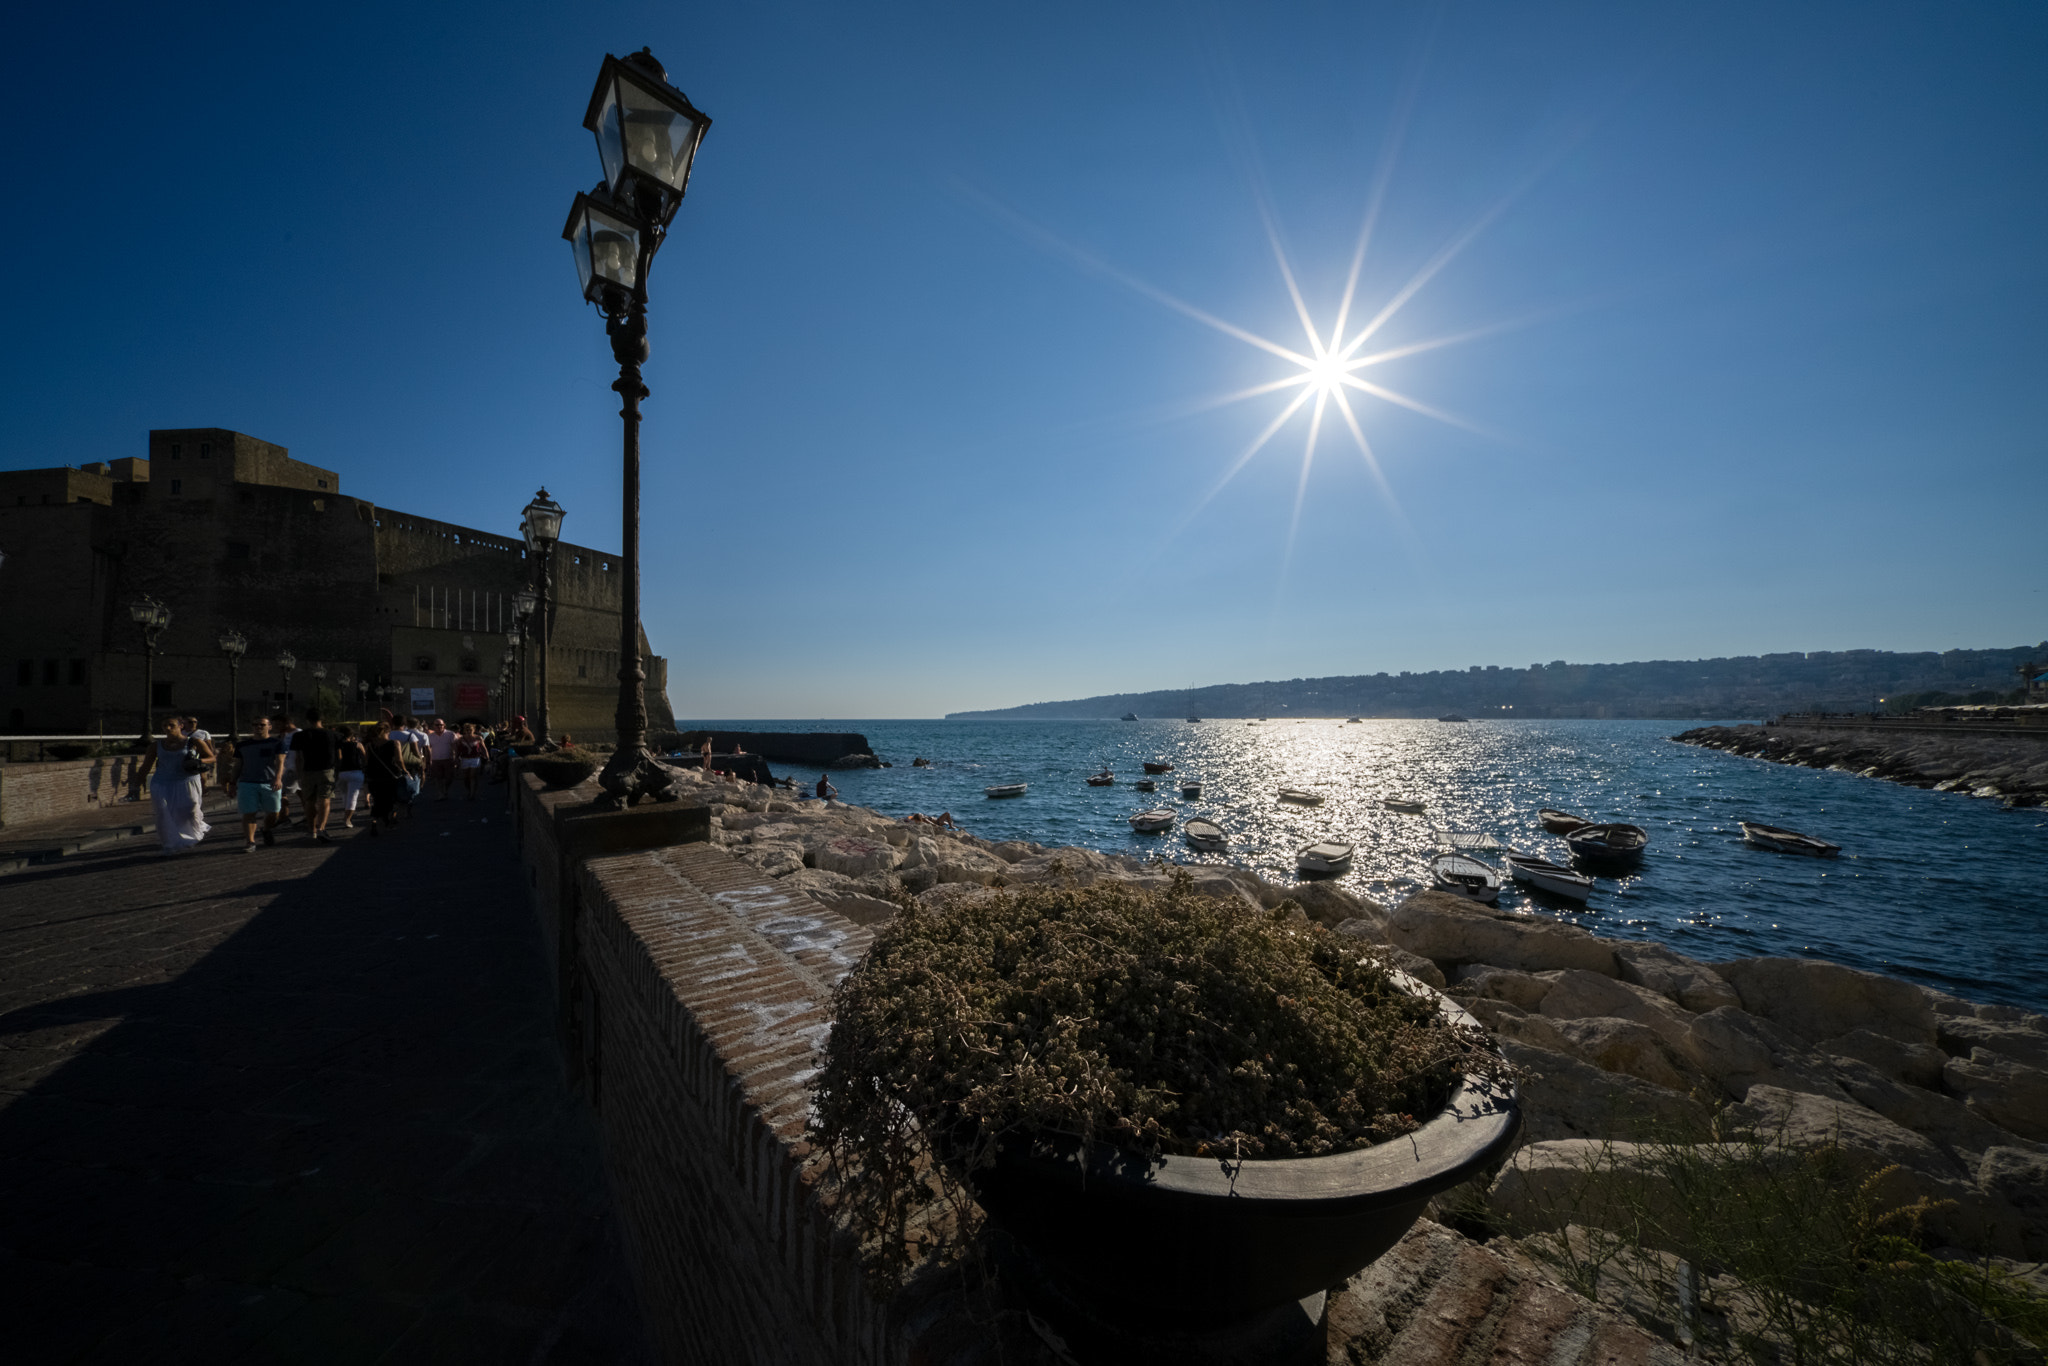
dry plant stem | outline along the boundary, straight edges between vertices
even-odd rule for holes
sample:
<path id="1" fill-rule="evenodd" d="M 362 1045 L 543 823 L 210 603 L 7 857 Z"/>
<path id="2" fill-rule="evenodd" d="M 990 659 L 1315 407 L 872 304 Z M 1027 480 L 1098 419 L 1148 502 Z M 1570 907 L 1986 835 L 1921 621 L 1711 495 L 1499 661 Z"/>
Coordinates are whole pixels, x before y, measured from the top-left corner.
<path id="1" fill-rule="evenodd" d="M 1158 895 L 1115 884 L 1025 888 L 938 912 L 909 903 L 835 994 L 835 1024 L 816 1086 L 816 1134 L 841 1174 L 847 1207 L 884 1274 L 899 1274 L 908 1261 L 906 1235 L 929 1191 L 922 1169 L 956 1208 L 971 1205 L 959 1185 L 1008 1133 L 1053 1131 L 1105 1140 L 1136 1151 L 1256 1158 L 1328 1154 L 1406 1134 L 1440 1108 L 1460 1074 L 1502 1075 L 1506 1068 L 1477 1031 L 1454 1028 L 1355 943 L 1275 912 L 1196 896 L 1185 874 Z"/>

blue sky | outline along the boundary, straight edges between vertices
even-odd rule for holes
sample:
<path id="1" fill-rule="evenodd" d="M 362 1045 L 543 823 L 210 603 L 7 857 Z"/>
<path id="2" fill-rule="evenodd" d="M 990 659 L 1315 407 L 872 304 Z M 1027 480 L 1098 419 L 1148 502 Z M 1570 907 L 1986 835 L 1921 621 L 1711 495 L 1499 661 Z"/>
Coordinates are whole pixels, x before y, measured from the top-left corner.
<path id="1" fill-rule="evenodd" d="M 618 543 L 617 409 L 600 318 L 578 302 L 561 220 L 598 165 L 580 118 L 601 55 L 649 46 L 714 121 L 674 235 L 656 265 L 645 445 L 647 622 L 680 716 L 893 716 L 1266 677 L 1864 647 L 1918 649 L 2021 644 L 2048 635 L 2039 542 L 2048 473 L 2048 12 L 2034 5 L 1454 4 L 609 5 L 113 7 L 17 19 L 5 56 L 7 214 L 0 466 L 137 455 L 148 427 L 219 424 L 285 444 L 375 502 L 502 531 L 541 482 L 570 510 L 565 535 L 609 549 Z M 1204 405 L 1304 371 L 1186 311 L 1299 350 L 1306 345 L 1273 243 L 1327 339 L 1376 184 L 1384 187 L 1350 311 L 1351 333 L 1403 298 L 1354 359 L 1473 333 L 1354 373 L 1461 426 L 1347 387 L 1377 478 L 1331 403 L 1304 477 L 1312 401 L 1217 488 L 1296 391 Z"/>

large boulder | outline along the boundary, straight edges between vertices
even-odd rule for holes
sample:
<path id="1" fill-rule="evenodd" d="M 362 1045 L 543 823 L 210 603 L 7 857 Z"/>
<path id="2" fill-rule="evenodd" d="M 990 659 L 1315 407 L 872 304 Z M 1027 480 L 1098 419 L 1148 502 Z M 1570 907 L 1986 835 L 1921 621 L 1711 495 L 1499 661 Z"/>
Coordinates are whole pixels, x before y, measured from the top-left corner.
<path id="1" fill-rule="evenodd" d="M 988 888 L 972 882 L 939 883 L 918 894 L 916 899 L 920 907 L 940 911 L 951 910 L 965 904 L 1002 896 L 1002 890 Z"/>
<path id="2" fill-rule="evenodd" d="M 1645 1139 L 1704 1135 L 1709 1124 L 1707 1110 L 1692 1098 L 1624 1073 L 1606 1072 L 1560 1050 L 1503 1038 L 1502 1051 L 1523 1072 L 1517 1086 L 1524 1122 L 1523 1136 L 1528 1142 L 1573 1138 L 1598 1139 Z M 1556 1026 L 1540 1017 L 1524 1017 L 1549 1029 Z"/>
<path id="3" fill-rule="evenodd" d="M 1675 1063 L 1670 1049 L 1654 1030 L 1634 1020 L 1612 1017 L 1562 1019 L 1553 1028 L 1575 1055 L 1606 1071 L 1623 1073 L 1677 1092 L 1689 1089 L 1689 1080 Z"/>
<path id="4" fill-rule="evenodd" d="M 892 870 L 901 861 L 902 855 L 888 843 L 853 835 L 842 835 L 819 842 L 809 850 L 811 865 L 820 870 L 855 877 Z"/>
<path id="5" fill-rule="evenodd" d="M 1944 1068 L 1943 1079 L 1950 1091 L 1963 1097 L 1970 1110 L 1994 1124 L 2024 1138 L 2048 1141 L 2048 1072 L 2025 1065 L 1988 1048 L 1977 1047 L 1968 1058 L 1951 1058 Z"/>
<path id="6" fill-rule="evenodd" d="M 1023 841 L 1005 841 L 995 845 L 992 852 L 1007 863 L 1016 864 L 1040 852 L 1039 846 Z"/>
<path id="7" fill-rule="evenodd" d="M 2009 1018 L 1986 1015 L 1959 1016 L 1937 1013 L 1937 1043 L 1946 1053 L 1966 1057 L 1978 1048 L 1985 1048 L 2028 1066 L 2048 1069 L 2048 1019 L 2003 1007 L 1983 1007 L 1988 1010 L 2012 1011 Z"/>
<path id="8" fill-rule="evenodd" d="M 1466 964 L 1455 968 L 1449 976 L 1453 993 L 1461 997 L 1472 997 L 1508 1003 L 1525 1012 L 1539 1012 L 1545 997 L 1556 983 L 1555 974 L 1539 975 L 1479 964 Z"/>
<path id="9" fill-rule="evenodd" d="M 1582 969 L 1545 974 L 1553 983 L 1542 999 L 1539 1012 L 1554 1019 L 1569 1020 L 1597 1017 L 1613 1017 L 1628 1020 L 1652 1030 L 1671 1046 L 1682 1049 L 1688 1038 L 1691 1015 L 1651 989 Z"/>
<path id="10" fill-rule="evenodd" d="M 1447 986 L 1445 975 L 1432 961 L 1387 944 L 1379 939 L 1374 922 L 1361 918 L 1346 921 L 1336 926 L 1333 932 L 1345 938 L 1359 941 L 1364 953 L 1439 990 Z"/>
<path id="11" fill-rule="evenodd" d="M 1008 878 L 1012 866 L 992 854 L 959 842 L 939 842 L 935 869 L 939 883 L 970 883 L 985 886 L 999 877 Z"/>
<path id="12" fill-rule="evenodd" d="M 1857 1060 L 1896 1080 L 1918 1087 L 1932 1088 L 1940 1086 L 1947 1057 L 1939 1047 L 1926 1043 L 1911 1044 L 1860 1028 L 1838 1037 L 1821 1041 L 1817 1046 L 1818 1051 L 1831 1057 Z"/>
<path id="13" fill-rule="evenodd" d="M 2048 1153 L 2003 1145 L 1985 1151 L 1976 1172 L 1978 1187 L 2017 1216 L 2018 1228 L 2014 1236 L 2021 1249 L 2018 1255 L 2036 1260 L 2048 1260 Z"/>
<path id="14" fill-rule="evenodd" d="M 1922 1086 L 1899 1081 L 1861 1060 L 1837 1056 L 1828 1060 L 1835 1081 L 1850 1098 L 1899 1125 L 1930 1139 L 1953 1155 L 1971 1161 L 1991 1148 L 2013 1143 L 2013 1134 L 1979 1115 L 1957 1099 Z"/>
<path id="15" fill-rule="evenodd" d="M 1190 869 L 1192 890 L 1196 896 L 1261 910 L 1260 903 L 1237 880 L 1208 869 Z"/>
<path id="16" fill-rule="evenodd" d="M 782 877 L 805 867 L 803 846 L 791 841 L 770 841 L 752 843 L 734 850 L 740 857 L 771 877 Z"/>
<path id="17" fill-rule="evenodd" d="M 1646 1213 L 1654 1223 L 1673 1223 L 1676 1205 L 1674 1189 L 1657 1160 L 1659 1149 L 1625 1142 L 1584 1139 L 1560 1139 L 1530 1143 L 1516 1152 L 1494 1181 L 1490 1193 L 1491 1206 L 1517 1234 L 1554 1231 L 1571 1226 L 1642 1230 Z"/>
<path id="18" fill-rule="evenodd" d="M 1309 881 L 1292 888 L 1290 895 L 1312 921 L 1332 927 L 1353 919 L 1364 919 L 1384 922 L 1386 909 L 1377 903 L 1351 892 L 1332 882 Z"/>
<path id="19" fill-rule="evenodd" d="M 1447 969 L 1465 963 L 1481 963 L 1530 971 L 1577 968 L 1612 976 L 1617 973 L 1613 949 L 1605 942 L 1581 930 L 1550 921 L 1490 913 L 1463 898 L 1432 890 L 1413 894 L 1388 913 L 1386 935 L 1390 943 L 1427 958 Z"/>
<path id="20" fill-rule="evenodd" d="M 1736 990 L 1704 963 L 1681 955 L 1659 943 L 1634 941 L 1610 941 L 1621 980 L 1651 990 L 1695 1013 L 1741 1004 Z"/>
<path id="21" fill-rule="evenodd" d="M 1820 960 L 1774 957 L 1758 957 L 1713 964 L 1714 971 L 1737 990 L 1744 1010 L 1773 1022 L 1803 1042 L 1814 1043 L 1864 1029 L 1908 1043 L 1935 1044 L 1937 1035 L 1933 1007 L 1924 990 L 1900 980 Z"/>

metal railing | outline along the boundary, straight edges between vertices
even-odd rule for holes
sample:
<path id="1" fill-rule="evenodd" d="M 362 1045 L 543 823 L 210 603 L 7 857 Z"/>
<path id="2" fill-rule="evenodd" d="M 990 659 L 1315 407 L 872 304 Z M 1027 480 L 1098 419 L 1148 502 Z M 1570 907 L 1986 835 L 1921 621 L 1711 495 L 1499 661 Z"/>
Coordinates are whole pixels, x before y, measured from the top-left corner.
<path id="1" fill-rule="evenodd" d="M 88 735 L 0 735 L 0 762 L 12 763 L 74 760 L 84 758 L 124 755 L 136 752 L 139 741 L 132 735 L 116 737 L 92 734 Z M 23 752 L 32 747 L 33 753 Z"/>

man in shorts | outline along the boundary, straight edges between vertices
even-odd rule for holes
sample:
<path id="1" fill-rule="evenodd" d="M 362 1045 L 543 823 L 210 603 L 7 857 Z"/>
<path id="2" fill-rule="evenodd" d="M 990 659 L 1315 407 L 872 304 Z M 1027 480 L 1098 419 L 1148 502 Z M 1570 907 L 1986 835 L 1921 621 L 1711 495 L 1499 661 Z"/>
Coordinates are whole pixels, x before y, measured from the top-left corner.
<path id="1" fill-rule="evenodd" d="M 291 752 L 295 762 L 305 807 L 305 818 L 315 842 L 332 843 L 325 829 L 329 817 L 334 786 L 336 742 L 333 732 L 323 727 L 321 714 L 317 708 L 309 708 L 305 714 L 307 725 L 293 732 Z"/>
<path id="2" fill-rule="evenodd" d="M 426 732 L 428 755 L 428 776 L 440 789 L 440 800 L 447 800 L 455 777 L 454 732 L 448 729 L 442 717 L 433 718 Z"/>
<path id="3" fill-rule="evenodd" d="M 237 789 L 238 805 L 245 836 L 244 853 L 255 853 L 259 819 L 264 846 L 274 845 L 274 830 L 281 810 L 285 752 L 280 739 L 272 735 L 270 720 L 259 717 L 254 724 L 252 735 L 241 742 L 236 751 L 239 767 Z"/>

